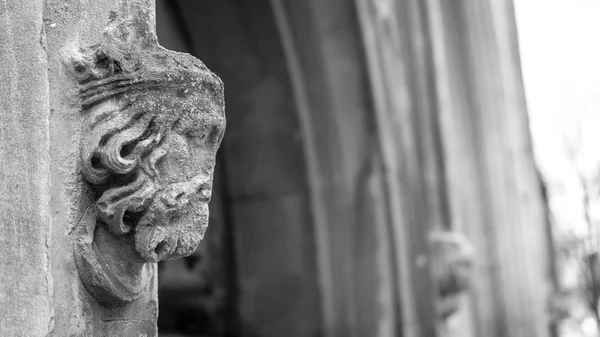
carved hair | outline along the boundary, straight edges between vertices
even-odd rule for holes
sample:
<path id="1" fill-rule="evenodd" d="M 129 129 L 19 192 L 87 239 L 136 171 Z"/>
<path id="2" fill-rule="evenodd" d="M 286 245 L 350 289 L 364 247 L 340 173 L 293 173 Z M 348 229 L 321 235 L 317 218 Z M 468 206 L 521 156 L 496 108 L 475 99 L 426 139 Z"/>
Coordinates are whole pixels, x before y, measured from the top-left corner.
<path id="1" fill-rule="evenodd" d="M 141 110 L 115 107 L 116 109 L 101 109 L 92 112 L 91 120 L 86 131 L 90 133 L 90 145 L 81 147 L 82 171 L 85 179 L 92 184 L 103 186 L 98 189 L 103 192 L 97 203 L 98 215 L 110 228 L 116 234 L 125 234 L 131 229 L 131 225 L 123 221 L 127 213 L 135 213 L 141 211 L 150 201 L 159 187 L 152 179 L 157 176 L 156 164 L 166 154 L 166 150 L 161 147 L 161 142 L 167 130 L 155 122 L 153 117 L 144 115 Z"/>

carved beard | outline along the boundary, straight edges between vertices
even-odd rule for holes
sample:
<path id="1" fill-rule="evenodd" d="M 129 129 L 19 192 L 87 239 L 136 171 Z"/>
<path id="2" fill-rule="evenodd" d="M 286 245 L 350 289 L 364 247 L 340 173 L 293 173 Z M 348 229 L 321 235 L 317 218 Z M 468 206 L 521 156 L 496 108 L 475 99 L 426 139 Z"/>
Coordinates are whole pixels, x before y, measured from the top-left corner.
<path id="1" fill-rule="evenodd" d="M 168 184 L 162 188 L 158 187 L 159 183 L 142 172 L 133 182 L 125 186 L 107 190 L 98 201 L 97 206 L 98 217 L 107 225 L 112 233 L 119 235 L 125 235 L 135 229 L 135 247 L 140 256 L 147 262 L 157 262 L 165 260 L 170 260 L 190 255 L 202 239 L 208 225 L 208 202 L 210 198 L 212 177 L 200 174 L 188 181 Z"/>
<path id="2" fill-rule="evenodd" d="M 132 300 L 140 296 L 150 281 L 154 266 L 148 263 L 174 259 L 190 255 L 201 241 L 208 225 L 208 203 L 210 199 L 214 157 L 200 155 L 190 152 L 193 146 L 176 126 L 179 120 L 164 121 L 145 116 L 136 119 L 134 114 L 128 114 L 126 125 L 121 120 L 96 118 L 91 120 L 89 129 L 94 136 L 82 150 L 82 171 L 86 180 L 94 186 L 99 200 L 84 214 L 76 233 L 76 261 L 86 289 L 102 302 L 115 303 Z M 110 106 L 105 106 L 101 112 L 111 113 Z M 205 160 L 199 165 L 200 158 Z"/>
<path id="3" fill-rule="evenodd" d="M 208 219 L 209 215 L 208 204 L 210 197 L 211 178 L 199 174 L 190 181 L 171 184 L 157 193 L 147 211 L 141 219 L 135 230 L 135 246 L 139 254 L 148 262 L 156 262 L 164 260 L 170 260 L 191 255 L 201 241 L 208 226 Z"/>

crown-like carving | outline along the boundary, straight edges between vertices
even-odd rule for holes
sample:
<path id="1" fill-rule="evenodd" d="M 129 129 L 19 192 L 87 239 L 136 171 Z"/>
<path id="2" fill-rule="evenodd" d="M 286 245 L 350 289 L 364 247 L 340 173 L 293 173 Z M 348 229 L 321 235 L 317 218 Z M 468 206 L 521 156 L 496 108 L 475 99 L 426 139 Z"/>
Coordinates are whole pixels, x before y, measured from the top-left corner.
<path id="1" fill-rule="evenodd" d="M 188 54 L 174 52 L 165 49 L 159 45 L 148 13 L 142 8 L 134 6 L 133 13 L 123 18 L 113 15 L 103 36 L 103 42 L 98 45 L 80 49 L 72 61 L 72 65 L 79 88 L 83 107 L 86 108 L 113 96 L 128 92 L 136 91 L 180 89 L 181 85 L 188 86 L 194 86 L 206 82 L 220 82 L 219 78 L 215 75 L 198 59 Z"/>

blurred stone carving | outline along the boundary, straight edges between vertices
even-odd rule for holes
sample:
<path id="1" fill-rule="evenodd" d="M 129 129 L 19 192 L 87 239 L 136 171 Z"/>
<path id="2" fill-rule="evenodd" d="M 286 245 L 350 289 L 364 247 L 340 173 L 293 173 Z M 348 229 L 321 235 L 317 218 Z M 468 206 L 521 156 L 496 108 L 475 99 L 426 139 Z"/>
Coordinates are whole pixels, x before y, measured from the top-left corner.
<path id="1" fill-rule="evenodd" d="M 80 275 L 87 290 L 101 302 L 116 303 L 133 300 L 143 293 L 153 275 L 152 263 L 189 256 L 203 237 L 208 224 L 208 204 L 211 193 L 215 156 L 225 129 L 223 85 L 220 79 L 206 68 L 204 64 L 190 55 L 169 51 L 158 45 L 148 10 L 141 5 L 130 16 L 111 18 L 102 44 L 72 51 L 69 59 L 78 87 L 83 120 L 80 145 L 80 166 L 82 174 L 96 195 L 76 226 L 75 255 Z"/>
<path id="2" fill-rule="evenodd" d="M 447 231 L 446 232 L 436 231 L 429 236 L 431 248 L 432 256 L 431 272 L 438 291 L 436 305 L 437 316 L 444 320 L 459 310 L 460 306 L 460 295 L 469 289 L 472 268 L 474 257 L 473 258 L 474 249 L 472 245 L 465 236 L 459 233 Z"/>

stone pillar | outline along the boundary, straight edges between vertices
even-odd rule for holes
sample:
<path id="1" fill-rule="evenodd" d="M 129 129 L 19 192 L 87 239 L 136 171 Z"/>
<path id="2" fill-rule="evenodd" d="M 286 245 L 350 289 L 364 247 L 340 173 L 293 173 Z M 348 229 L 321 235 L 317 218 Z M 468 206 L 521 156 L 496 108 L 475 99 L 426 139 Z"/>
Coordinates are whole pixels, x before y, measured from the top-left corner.
<path id="1" fill-rule="evenodd" d="M 0 86 L 0 196 L 0 249 L 2 256 L 0 263 L 0 331 L 3 336 L 47 336 L 54 324 L 53 317 L 52 278 L 49 265 L 52 225 L 51 210 L 49 206 L 50 196 L 49 119 L 47 63 L 43 37 L 44 26 L 42 19 L 44 0 L 24 1 L 8 0 L 0 2 L 0 76 L 3 82 Z"/>
<path id="2" fill-rule="evenodd" d="M 394 143 L 392 128 L 402 126 L 408 130 L 412 124 L 405 120 L 407 110 L 391 110 L 402 106 L 406 88 L 401 80 L 396 82 L 380 82 L 370 78 L 368 57 L 388 57 L 387 51 L 371 44 L 367 45 L 361 38 L 362 29 L 371 29 L 370 22 L 363 22 L 359 16 L 365 1 L 271 0 L 284 44 L 302 128 L 311 193 L 313 225 L 317 236 L 315 247 L 317 252 L 325 336 L 408 336 L 430 336 L 421 332 L 414 306 L 417 299 L 411 274 L 427 275 L 427 267 L 411 270 L 413 246 L 426 251 L 425 230 L 415 232 L 412 237 L 408 227 L 417 220 L 411 207 L 415 205 L 401 194 L 401 188 L 416 201 L 421 197 L 420 191 L 413 188 L 420 180 L 409 181 L 400 176 L 399 165 L 404 148 Z M 398 26 L 390 25 L 388 30 L 393 36 L 380 36 L 391 50 L 397 46 Z M 400 78 L 403 64 L 394 58 L 385 70 L 391 77 Z M 421 278 L 422 302 L 432 305 L 428 277 Z M 398 106 L 385 107 L 386 92 L 396 90 Z M 417 155 L 412 147 L 408 155 Z M 411 185 L 401 185 L 401 179 Z"/>
<path id="3" fill-rule="evenodd" d="M 435 310 L 440 303 L 442 286 L 429 273 L 438 262 L 427 240 L 433 230 L 462 230 L 476 245 L 473 311 L 463 310 L 464 329 L 456 336 L 544 336 L 546 320 L 543 310 L 546 267 L 543 202 L 531 152 L 511 1 L 439 1 L 435 0 L 311 1 L 272 0 L 288 59 L 307 157 L 322 300 L 322 310 L 326 336 L 440 336 L 442 323 Z"/>
<path id="4" fill-rule="evenodd" d="M 2 189 L 0 237 L 5 258 L 0 264 L 3 277 L 0 295 L 1 331 L 4 336 L 156 336 L 157 301 L 156 290 L 156 262 L 187 256 L 193 252 L 206 230 L 215 158 L 225 127 L 223 84 L 203 63 L 189 55 L 168 51 L 159 46 L 156 38 L 153 0 L 91 1 L 4 1 L 0 2 L 0 48 L 2 76 L 7 82 L 0 90 L 0 185 Z"/>
<path id="5" fill-rule="evenodd" d="M 444 148 L 452 226 L 464 232 L 475 246 L 477 252 L 474 271 L 470 315 L 474 325 L 474 336 L 510 336 L 521 337 L 549 335 L 549 323 L 546 310 L 548 293 L 551 283 L 544 199 L 542 189 L 533 158 L 524 90 L 521 75 L 513 0 L 461 1 L 429 0 L 424 2 L 430 32 L 429 39 L 434 60 L 438 111 Z"/>

